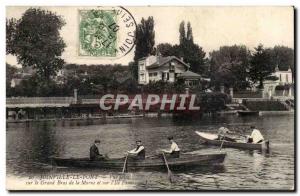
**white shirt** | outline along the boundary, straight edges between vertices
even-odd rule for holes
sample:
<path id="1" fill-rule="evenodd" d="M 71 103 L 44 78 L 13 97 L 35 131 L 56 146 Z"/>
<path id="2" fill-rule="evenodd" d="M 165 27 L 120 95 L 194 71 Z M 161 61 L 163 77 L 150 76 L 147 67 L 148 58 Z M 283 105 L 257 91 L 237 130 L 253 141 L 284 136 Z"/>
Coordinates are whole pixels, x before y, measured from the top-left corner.
<path id="1" fill-rule="evenodd" d="M 169 153 L 171 153 L 175 151 L 180 151 L 180 150 L 177 144 L 173 141 L 171 145 L 171 146 L 170 150 L 164 150 L 164 152 Z"/>
<path id="2" fill-rule="evenodd" d="M 135 147 L 133 150 L 132 150 L 127 153 L 133 154 L 137 154 L 144 149 L 144 146 L 140 146 L 137 151 Z"/>
<path id="3" fill-rule="evenodd" d="M 260 141 L 260 140 L 264 140 L 264 138 L 259 130 L 255 129 L 253 129 L 253 130 L 250 137 L 253 139 L 253 143 L 256 143 Z"/>

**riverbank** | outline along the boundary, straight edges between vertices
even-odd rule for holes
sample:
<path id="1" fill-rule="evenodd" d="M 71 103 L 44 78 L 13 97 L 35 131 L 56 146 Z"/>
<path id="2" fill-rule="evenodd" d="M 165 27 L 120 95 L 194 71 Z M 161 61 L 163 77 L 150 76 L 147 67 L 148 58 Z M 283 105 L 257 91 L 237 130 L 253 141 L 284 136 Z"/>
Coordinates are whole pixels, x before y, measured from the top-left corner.
<path id="1" fill-rule="evenodd" d="M 144 113 L 146 114 L 132 115 L 126 114 L 122 115 L 108 116 L 92 116 L 88 117 L 86 116 L 82 117 L 64 118 L 54 118 L 32 119 L 20 119 L 16 120 L 12 119 L 7 119 L 6 122 L 8 124 L 18 124 L 22 123 L 41 122 L 85 122 L 101 120 L 125 119 L 130 119 L 149 118 L 153 118 L 170 117 L 174 117 L 174 114 L 170 113 Z M 238 115 L 238 110 L 231 110 L 229 111 L 219 111 L 214 114 L 208 113 L 204 113 L 203 116 L 210 116 L 216 118 L 219 116 L 222 117 L 227 116 Z M 259 111 L 259 116 L 278 115 L 294 115 L 294 110 L 290 110 L 292 111 Z"/>
<path id="2" fill-rule="evenodd" d="M 6 123 L 18 123 L 33 122 L 37 122 L 54 121 L 76 121 L 80 120 L 85 121 L 91 120 L 108 119 L 118 119 L 135 118 L 141 118 L 145 116 L 141 114 L 142 115 L 125 115 L 107 116 L 101 116 L 83 117 L 65 118 L 54 118 L 36 119 L 21 119 L 15 120 L 11 119 L 7 119 Z"/>
<path id="3" fill-rule="evenodd" d="M 259 111 L 259 115 L 294 115 L 295 111 L 294 113 L 294 110 L 290 110 L 288 111 Z M 228 111 L 221 111 L 217 112 L 217 114 L 222 116 L 229 115 L 238 115 L 238 110 L 232 110 Z"/>

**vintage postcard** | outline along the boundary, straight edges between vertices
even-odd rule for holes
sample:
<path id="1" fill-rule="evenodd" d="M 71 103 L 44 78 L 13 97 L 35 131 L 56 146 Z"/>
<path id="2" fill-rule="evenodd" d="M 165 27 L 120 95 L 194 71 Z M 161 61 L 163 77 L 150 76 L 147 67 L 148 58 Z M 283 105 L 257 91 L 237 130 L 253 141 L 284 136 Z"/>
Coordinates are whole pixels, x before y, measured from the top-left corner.
<path id="1" fill-rule="evenodd" d="M 290 6 L 213 7 L 185 6 L 109 7 L 95 6 L 6 6 L 6 188 L 10 191 L 30 190 L 167 191 L 295 191 L 295 106 L 294 7 Z"/>

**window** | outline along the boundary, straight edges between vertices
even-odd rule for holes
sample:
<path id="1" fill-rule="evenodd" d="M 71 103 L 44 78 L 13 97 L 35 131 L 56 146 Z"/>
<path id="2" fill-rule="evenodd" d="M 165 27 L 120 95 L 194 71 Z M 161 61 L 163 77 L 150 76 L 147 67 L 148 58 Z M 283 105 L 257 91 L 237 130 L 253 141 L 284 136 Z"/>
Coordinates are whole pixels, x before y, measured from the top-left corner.
<path id="1" fill-rule="evenodd" d="M 166 81 L 169 80 L 169 73 L 167 72 L 163 72 L 162 75 L 162 80 Z"/>
<path id="2" fill-rule="evenodd" d="M 153 72 L 155 73 L 149 73 L 149 77 L 157 77 L 157 72 Z"/>
<path id="3" fill-rule="evenodd" d="M 141 74 L 140 76 L 140 80 L 144 80 L 145 78 L 144 79 L 144 74 Z"/>
<path id="4" fill-rule="evenodd" d="M 140 65 L 140 70 L 144 70 L 144 65 Z"/>
<path id="5" fill-rule="evenodd" d="M 162 72 L 162 80 L 165 81 L 169 80 L 169 73 L 167 72 Z"/>
<path id="6" fill-rule="evenodd" d="M 175 71 L 175 64 L 176 63 L 172 62 L 170 64 L 170 72 Z"/>
<path id="7" fill-rule="evenodd" d="M 177 79 L 178 75 L 178 73 L 175 73 L 174 77 L 175 75 L 175 79 Z"/>
<path id="8" fill-rule="evenodd" d="M 155 81 L 156 80 L 157 72 L 152 72 L 154 73 L 149 73 L 149 80 L 151 81 Z"/>

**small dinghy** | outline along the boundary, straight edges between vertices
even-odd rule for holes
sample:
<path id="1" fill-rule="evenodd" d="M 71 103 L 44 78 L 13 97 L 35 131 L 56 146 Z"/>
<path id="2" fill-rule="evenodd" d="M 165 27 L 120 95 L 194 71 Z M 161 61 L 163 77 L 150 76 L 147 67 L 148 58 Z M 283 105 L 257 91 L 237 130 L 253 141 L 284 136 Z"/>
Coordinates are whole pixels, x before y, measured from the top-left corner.
<path id="1" fill-rule="evenodd" d="M 219 146 L 221 146 L 221 145 L 223 141 L 223 147 L 229 147 L 242 149 L 253 150 L 269 150 L 269 141 L 267 140 L 261 143 L 247 143 L 240 141 L 235 142 L 227 141 L 225 139 L 224 143 L 223 140 L 219 140 L 217 134 L 213 134 L 209 133 L 201 132 L 196 131 L 196 134 L 207 144 Z"/>

